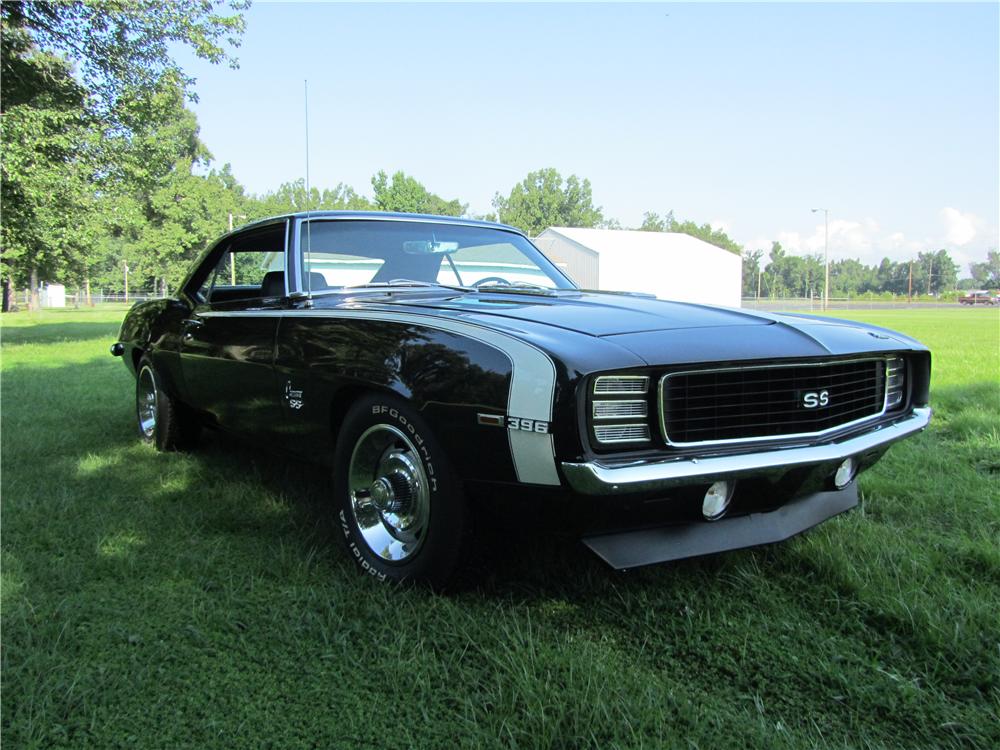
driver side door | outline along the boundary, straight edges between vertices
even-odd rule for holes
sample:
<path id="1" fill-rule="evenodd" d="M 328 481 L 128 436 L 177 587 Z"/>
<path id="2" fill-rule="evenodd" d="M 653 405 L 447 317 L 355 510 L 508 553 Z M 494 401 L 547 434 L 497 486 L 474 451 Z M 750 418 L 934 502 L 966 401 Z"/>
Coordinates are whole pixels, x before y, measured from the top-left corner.
<path id="1" fill-rule="evenodd" d="M 281 417 L 280 396 L 273 369 L 275 340 L 281 313 L 287 306 L 287 287 L 285 280 L 287 257 L 287 224 L 283 222 L 235 236 L 220 248 L 212 268 L 199 285 L 194 309 L 181 323 L 180 357 L 182 373 L 190 405 L 221 427 L 243 433 L 272 433 Z"/>

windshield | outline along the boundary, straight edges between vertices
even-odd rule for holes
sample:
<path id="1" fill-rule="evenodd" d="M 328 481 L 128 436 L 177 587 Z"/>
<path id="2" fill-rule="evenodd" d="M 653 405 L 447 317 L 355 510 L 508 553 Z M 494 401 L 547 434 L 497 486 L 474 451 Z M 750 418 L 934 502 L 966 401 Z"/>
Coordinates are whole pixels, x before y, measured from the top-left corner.
<path id="1" fill-rule="evenodd" d="M 466 287 L 540 287 L 546 289 L 572 289 L 574 285 L 525 238 L 512 232 L 484 227 L 413 221 L 351 220 L 313 220 L 301 222 L 299 240 L 305 273 L 303 285 L 305 290 L 314 292 L 369 285 L 407 286 L 406 281 L 418 286 L 435 285 Z"/>

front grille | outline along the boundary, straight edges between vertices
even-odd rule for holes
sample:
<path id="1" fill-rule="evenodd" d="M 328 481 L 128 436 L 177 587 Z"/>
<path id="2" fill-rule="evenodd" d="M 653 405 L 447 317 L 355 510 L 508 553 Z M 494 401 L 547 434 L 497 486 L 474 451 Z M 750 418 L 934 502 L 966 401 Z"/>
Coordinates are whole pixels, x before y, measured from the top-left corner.
<path id="1" fill-rule="evenodd" d="M 661 380 L 661 416 L 665 439 L 672 445 L 712 442 L 758 440 L 820 433 L 884 413 L 886 405 L 886 361 L 881 358 L 856 361 L 764 366 L 670 373 Z"/>

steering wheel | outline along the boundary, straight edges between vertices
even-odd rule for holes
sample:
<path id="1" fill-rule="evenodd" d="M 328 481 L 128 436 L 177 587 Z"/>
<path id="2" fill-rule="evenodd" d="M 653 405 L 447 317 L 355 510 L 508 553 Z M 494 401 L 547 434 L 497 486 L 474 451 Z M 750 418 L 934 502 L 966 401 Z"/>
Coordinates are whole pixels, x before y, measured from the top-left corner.
<path id="1" fill-rule="evenodd" d="M 503 277 L 495 276 L 488 276 L 474 282 L 470 285 L 477 288 L 488 283 L 496 283 L 502 286 L 512 286 L 511 282 Z"/>

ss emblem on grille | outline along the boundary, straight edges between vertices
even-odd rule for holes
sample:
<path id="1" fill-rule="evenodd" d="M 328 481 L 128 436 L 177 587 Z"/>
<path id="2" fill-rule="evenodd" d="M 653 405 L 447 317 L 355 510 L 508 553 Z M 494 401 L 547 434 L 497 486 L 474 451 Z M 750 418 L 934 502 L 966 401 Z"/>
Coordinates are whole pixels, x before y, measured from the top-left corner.
<path id="1" fill-rule="evenodd" d="M 824 390 L 819 392 L 808 392 L 803 394 L 802 399 L 802 405 L 806 408 L 810 409 L 828 405 L 829 401 L 829 394 L 827 390 Z"/>

